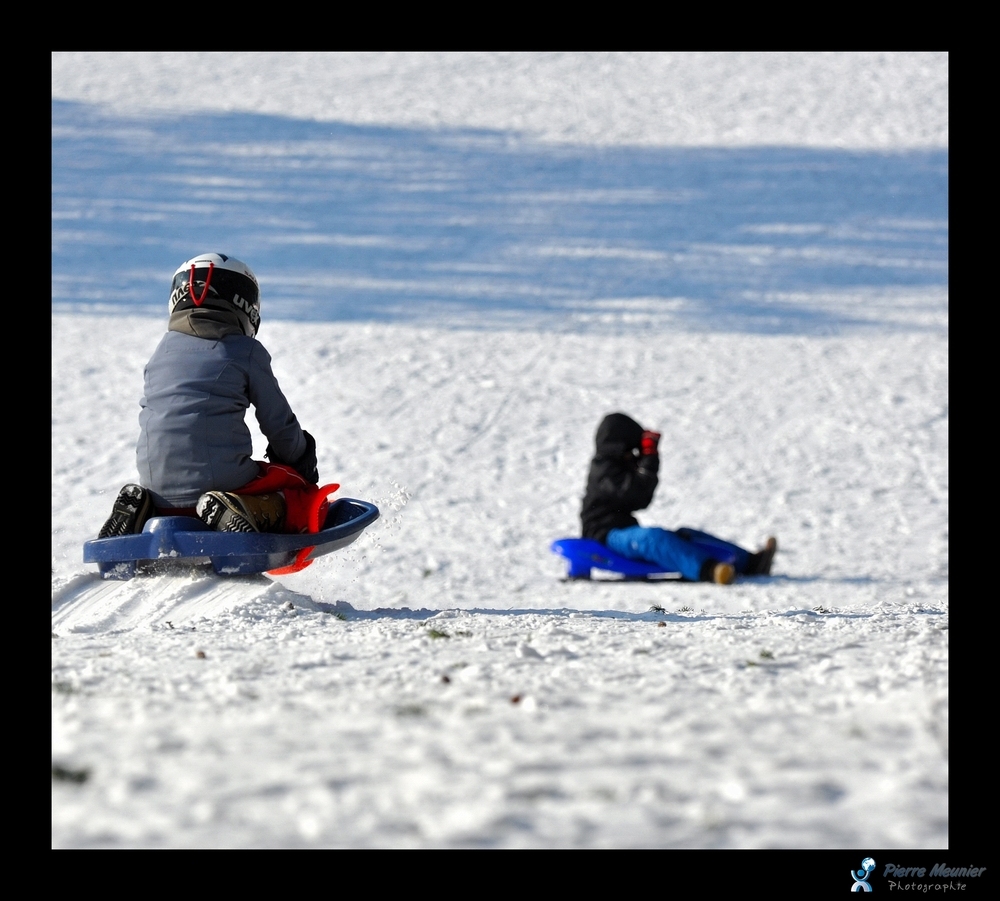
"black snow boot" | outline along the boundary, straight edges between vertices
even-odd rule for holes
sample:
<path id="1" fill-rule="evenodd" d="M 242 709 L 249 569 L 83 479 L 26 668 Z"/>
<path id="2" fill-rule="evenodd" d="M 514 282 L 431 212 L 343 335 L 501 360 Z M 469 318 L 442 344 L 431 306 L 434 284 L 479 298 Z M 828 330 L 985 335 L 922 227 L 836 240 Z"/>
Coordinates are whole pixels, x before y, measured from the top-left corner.
<path id="1" fill-rule="evenodd" d="M 99 532 L 99 539 L 141 533 L 145 524 L 154 511 L 152 496 L 145 488 L 135 484 L 127 484 L 121 489 L 113 506 L 113 512 Z"/>
<path id="2" fill-rule="evenodd" d="M 769 575 L 777 548 L 777 542 L 775 537 L 771 536 L 767 540 L 764 547 L 757 552 L 749 555 L 749 559 L 747 571 L 747 575 Z"/>
<path id="3" fill-rule="evenodd" d="M 286 512 L 286 503 L 281 492 L 259 495 L 240 495 L 228 492 L 212 491 L 204 494 L 199 498 L 196 509 L 199 518 L 216 531 L 249 533 L 256 532 L 280 532 L 284 523 Z"/>

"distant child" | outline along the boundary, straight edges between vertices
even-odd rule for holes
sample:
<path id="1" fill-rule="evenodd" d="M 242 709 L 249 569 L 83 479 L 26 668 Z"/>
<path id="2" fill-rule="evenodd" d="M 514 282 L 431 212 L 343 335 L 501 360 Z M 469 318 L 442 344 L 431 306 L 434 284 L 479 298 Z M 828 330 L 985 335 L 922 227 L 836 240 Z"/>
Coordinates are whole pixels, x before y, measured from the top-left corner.
<path id="1" fill-rule="evenodd" d="M 662 528 L 640 526 L 632 513 L 649 506 L 658 483 L 659 456 L 658 451 L 659 433 L 645 429 L 623 413 L 611 413 L 602 420 L 596 434 L 596 453 L 591 463 L 581 514 L 583 537 L 602 542 L 612 551 L 629 559 L 645 561 L 660 566 L 666 572 L 679 572 L 685 580 L 731 584 L 736 575 L 769 575 L 777 546 L 776 538 L 770 537 L 762 549 L 754 553 L 704 532 L 686 528 L 670 531 Z"/>
<path id="2" fill-rule="evenodd" d="M 136 459 L 140 482 L 123 486 L 98 537 L 103 538 L 139 533 L 150 516 L 196 515 L 215 530 L 241 532 L 305 532 L 314 504 L 320 504 L 315 440 L 301 428 L 272 372 L 270 355 L 255 338 L 260 322 L 260 297 L 257 279 L 248 265 L 225 254 L 205 253 L 186 261 L 174 273 L 169 301 L 168 329 L 145 367 Z M 268 444 L 265 455 L 270 463 L 252 460 L 252 439 L 244 417 L 250 404 Z"/>

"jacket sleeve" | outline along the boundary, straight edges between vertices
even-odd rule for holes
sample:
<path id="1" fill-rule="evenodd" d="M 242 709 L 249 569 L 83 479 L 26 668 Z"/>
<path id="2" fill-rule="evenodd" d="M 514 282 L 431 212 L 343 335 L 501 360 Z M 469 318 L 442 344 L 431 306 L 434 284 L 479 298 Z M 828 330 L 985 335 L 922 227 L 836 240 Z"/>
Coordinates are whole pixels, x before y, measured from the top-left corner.
<path id="1" fill-rule="evenodd" d="M 641 458 L 637 467 L 633 469 L 616 463 L 611 466 L 610 461 L 603 467 L 595 486 L 595 493 L 601 498 L 611 502 L 621 509 L 634 510 L 645 509 L 652 501 L 658 482 L 659 457 L 654 454 Z"/>
<path id="2" fill-rule="evenodd" d="M 300 459 L 306 450 L 307 443 L 303 430 L 280 388 L 271 368 L 271 358 L 265 348 L 255 341 L 250 359 L 249 374 L 249 396 L 255 410 L 255 415 L 262 433 L 268 439 L 270 447 L 284 460 L 294 461 Z"/>

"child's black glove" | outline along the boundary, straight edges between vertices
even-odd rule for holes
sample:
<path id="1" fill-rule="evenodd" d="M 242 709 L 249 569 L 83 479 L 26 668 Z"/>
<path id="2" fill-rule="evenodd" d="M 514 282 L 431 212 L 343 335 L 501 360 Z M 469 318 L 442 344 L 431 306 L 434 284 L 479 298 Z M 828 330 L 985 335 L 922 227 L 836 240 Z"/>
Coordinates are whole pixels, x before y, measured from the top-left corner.
<path id="1" fill-rule="evenodd" d="M 309 432 L 304 431 L 303 433 L 306 440 L 306 448 L 301 457 L 291 465 L 309 482 L 317 485 L 319 480 L 318 471 L 316 444 L 315 440 Z"/>
<path id="2" fill-rule="evenodd" d="M 319 479 L 317 462 L 316 443 L 314 438 L 307 431 L 303 431 L 306 442 L 306 449 L 298 460 L 287 463 L 278 456 L 269 443 L 264 454 L 270 462 L 290 466 L 312 484 L 318 484 Z"/>

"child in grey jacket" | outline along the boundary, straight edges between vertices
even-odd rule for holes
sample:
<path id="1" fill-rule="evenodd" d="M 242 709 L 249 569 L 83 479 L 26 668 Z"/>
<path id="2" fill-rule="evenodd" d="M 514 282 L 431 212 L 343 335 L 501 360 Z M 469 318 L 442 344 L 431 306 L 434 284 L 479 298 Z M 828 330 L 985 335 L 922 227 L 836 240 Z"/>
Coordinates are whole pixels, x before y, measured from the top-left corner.
<path id="1" fill-rule="evenodd" d="M 252 459 L 252 438 L 244 417 L 252 404 L 261 431 L 268 440 L 266 459 L 290 469 L 287 488 L 307 488 L 318 483 L 316 443 L 301 427 L 272 372 L 270 354 L 255 337 L 260 323 L 260 294 L 256 277 L 248 265 L 224 254 L 204 253 L 185 262 L 174 272 L 169 302 L 168 329 L 145 367 L 136 458 L 139 481 L 122 487 L 110 516 L 99 533 L 100 538 L 139 533 L 152 515 L 196 515 L 214 528 L 225 531 L 300 531 L 297 521 L 289 528 L 286 491 L 253 492 L 253 487 L 270 467 Z M 271 477 L 265 488 L 284 483 Z"/>

